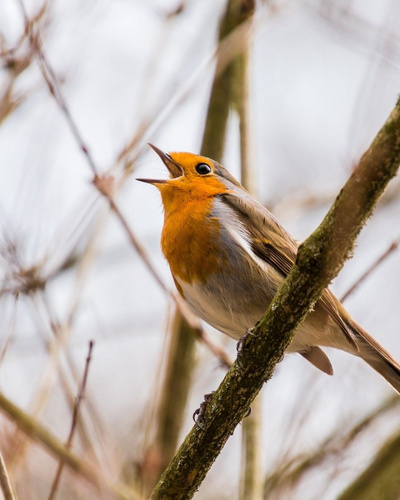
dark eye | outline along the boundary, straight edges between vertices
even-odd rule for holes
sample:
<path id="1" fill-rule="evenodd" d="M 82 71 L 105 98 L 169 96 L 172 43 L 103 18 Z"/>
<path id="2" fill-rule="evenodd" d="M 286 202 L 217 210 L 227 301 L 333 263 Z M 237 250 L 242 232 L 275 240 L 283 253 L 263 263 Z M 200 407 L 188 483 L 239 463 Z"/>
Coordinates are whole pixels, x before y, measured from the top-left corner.
<path id="1" fill-rule="evenodd" d="M 210 166 L 208 164 L 204 163 L 199 163 L 195 168 L 196 172 L 201 175 L 205 175 L 211 172 L 212 172 L 212 170 Z"/>

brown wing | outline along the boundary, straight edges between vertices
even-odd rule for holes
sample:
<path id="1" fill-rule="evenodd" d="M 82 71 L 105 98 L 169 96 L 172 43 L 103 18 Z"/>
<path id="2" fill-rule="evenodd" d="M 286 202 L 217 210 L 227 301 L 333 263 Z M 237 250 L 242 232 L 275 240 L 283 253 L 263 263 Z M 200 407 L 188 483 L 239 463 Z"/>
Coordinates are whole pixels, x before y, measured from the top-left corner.
<path id="1" fill-rule="evenodd" d="M 288 274 L 295 260 L 298 247 L 297 243 L 280 225 L 270 212 L 260 204 L 256 202 L 244 191 L 240 191 L 240 198 L 233 193 L 224 194 L 221 198 L 224 203 L 234 210 L 250 234 L 252 242 L 252 249 L 255 254 L 273 267 L 285 278 Z M 326 288 L 317 304 L 324 309 L 341 329 L 345 335 L 349 343 L 357 350 L 358 348 L 351 331 L 346 324 L 340 315 L 336 305 L 336 300 L 331 292 Z"/>

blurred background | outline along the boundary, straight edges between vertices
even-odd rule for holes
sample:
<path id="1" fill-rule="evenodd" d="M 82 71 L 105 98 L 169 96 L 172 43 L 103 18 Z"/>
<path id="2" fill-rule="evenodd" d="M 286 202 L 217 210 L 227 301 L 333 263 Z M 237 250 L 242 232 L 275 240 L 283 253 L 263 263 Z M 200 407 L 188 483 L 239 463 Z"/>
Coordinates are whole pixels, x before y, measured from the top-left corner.
<path id="1" fill-rule="evenodd" d="M 187 358 L 186 366 L 173 372 L 175 347 L 185 329 L 171 299 L 160 284 L 160 279 L 172 291 L 173 284 L 158 245 L 163 218 L 158 191 L 134 178 L 166 176 L 165 168 L 146 142 L 168 151 L 213 152 L 238 179 L 250 168 L 250 188 L 300 242 L 320 223 L 333 200 L 394 106 L 400 87 L 400 5 L 394 0 L 304 0 L 242 2 L 235 21 L 235 3 L 218 0 L 83 1 L 3 0 L 0 4 L 0 377 L 1 405 L 0 448 L 19 499 L 49 498 L 59 460 L 41 438 L 30 439 L 26 422 L 43 427 L 62 443 L 68 439 L 75 400 L 82 382 L 90 339 L 94 345 L 72 450 L 86 462 L 90 462 L 104 480 L 99 489 L 66 466 L 56 490 L 58 498 L 107 498 L 110 483 L 116 485 L 113 497 L 122 499 L 121 484 L 131 488 L 131 495 L 146 498 L 170 455 L 192 426 L 192 415 L 206 393 L 217 388 L 226 371 L 215 351 L 200 340 L 183 348 L 177 359 Z M 391 387 L 363 362 L 345 353 L 329 351 L 336 375 L 329 378 L 297 355 L 286 356 L 261 394 L 259 409 L 255 410 L 257 459 L 250 468 L 257 477 L 258 492 L 243 493 L 244 458 L 243 425 L 236 430 L 196 495 L 199 500 L 248 498 L 293 499 L 371 498 L 359 486 L 368 484 L 369 491 L 392 491 L 382 498 L 400 498 L 399 434 L 399 406 Z M 344 301 L 352 316 L 399 360 L 400 238 L 400 182 L 395 178 L 360 237 L 354 255 L 331 287 L 341 298 L 372 265 L 373 271 Z M 210 94 L 222 103 L 229 93 L 215 94 L 216 81 L 224 74 L 240 88 L 222 113 L 211 109 Z M 98 174 L 114 175 L 116 212 L 93 184 L 93 166 Z M 205 333 L 233 359 L 236 344 L 204 324 Z M 10 401 L 24 413 L 11 412 Z M 140 256 L 132 239 L 143 248 Z M 222 127 L 216 118 L 226 117 Z M 237 66 L 241 71 L 224 71 Z"/>

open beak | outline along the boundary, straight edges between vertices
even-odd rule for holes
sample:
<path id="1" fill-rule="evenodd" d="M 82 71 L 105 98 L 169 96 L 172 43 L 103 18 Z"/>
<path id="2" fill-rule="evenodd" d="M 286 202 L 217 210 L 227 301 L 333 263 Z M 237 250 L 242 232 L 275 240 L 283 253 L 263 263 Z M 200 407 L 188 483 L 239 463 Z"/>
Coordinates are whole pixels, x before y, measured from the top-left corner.
<path id="1" fill-rule="evenodd" d="M 149 146 L 156 152 L 163 162 L 167 168 L 170 174 L 170 178 L 175 178 L 179 177 L 183 175 L 183 171 L 179 164 L 172 159 L 169 154 L 165 153 L 155 146 L 149 143 Z M 151 179 L 137 178 L 136 180 L 147 183 L 154 184 L 160 184 L 168 182 L 167 180 L 163 179 L 157 180 L 159 179 Z"/>

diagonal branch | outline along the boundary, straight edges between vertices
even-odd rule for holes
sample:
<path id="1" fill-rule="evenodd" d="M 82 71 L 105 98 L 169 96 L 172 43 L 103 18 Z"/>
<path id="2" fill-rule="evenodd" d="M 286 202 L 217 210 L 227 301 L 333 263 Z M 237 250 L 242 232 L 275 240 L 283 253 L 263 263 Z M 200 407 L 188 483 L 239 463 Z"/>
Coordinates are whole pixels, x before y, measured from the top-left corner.
<path id="1" fill-rule="evenodd" d="M 202 427 L 193 427 L 153 492 L 152 499 L 187 499 L 192 497 L 228 439 L 247 412 L 250 404 L 261 389 L 265 381 L 271 378 L 276 364 L 284 353 L 298 327 L 315 304 L 324 289 L 338 273 L 354 248 L 355 240 L 388 183 L 396 174 L 400 161 L 400 101 L 395 108 L 341 191 L 333 205 L 321 224 L 299 248 L 295 264 L 261 320 L 257 323 L 254 334 L 247 343 L 240 366 L 235 362 L 209 403 Z"/>
<path id="2" fill-rule="evenodd" d="M 78 419 L 78 415 L 81 402 L 85 396 L 85 392 L 90 362 L 92 358 L 92 353 L 94 342 L 91 340 L 89 343 L 89 349 L 86 361 L 84 373 L 80 388 L 79 387 L 78 395 L 75 402 L 73 413 L 72 422 L 69 435 L 67 441 L 66 446 L 69 450 L 71 448 L 74 435 L 77 427 Z M 62 472 L 64 467 L 64 463 L 61 460 L 57 469 L 56 475 L 54 479 L 48 499 L 53 500 L 56 496 L 57 490 L 61 477 Z"/>
<path id="3" fill-rule="evenodd" d="M 381 254 L 371 265 L 359 278 L 345 293 L 341 298 L 341 302 L 343 302 L 369 277 L 374 270 L 390 256 L 393 252 L 397 250 L 400 244 L 400 237 L 399 237 L 393 241 L 386 250 L 386 251 Z"/>
<path id="4" fill-rule="evenodd" d="M 129 487 L 124 484 L 117 484 L 110 481 L 103 471 L 89 463 L 77 457 L 52 434 L 41 425 L 8 399 L 0 392 L 0 405 L 1 411 L 7 415 L 18 427 L 26 435 L 46 449 L 52 455 L 60 460 L 73 471 L 86 480 L 101 492 L 110 494 L 112 498 L 124 500 L 138 500 L 139 496 L 134 489 Z"/>
<path id="5" fill-rule="evenodd" d="M 387 500 L 398 500 L 400 492 L 400 434 L 398 431 L 388 439 L 378 451 L 370 464 L 343 493 L 339 496 L 339 500 L 373 500 L 379 498 Z"/>
<path id="6" fill-rule="evenodd" d="M 293 490 L 304 477 L 308 473 L 317 468 L 322 469 L 328 460 L 334 458 L 338 459 L 347 450 L 348 450 L 362 433 L 371 432 L 371 426 L 375 424 L 377 419 L 381 417 L 400 404 L 400 400 L 397 394 L 394 394 L 349 429 L 345 430 L 341 421 L 328 437 L 314 450 L 310 453 L 305 455 L 301 454 L 280 464 L 272 473 L 267 476 L 264 485 L 264 496 L 267 498 L 277 498 L 284 495 Z"/>
<path id="7" fill-rule="evenodd" d="M 2 492 L 4 500 L 18 500 L 8 471 L 2 454 L 0 450 L 0 489 Z"/>

